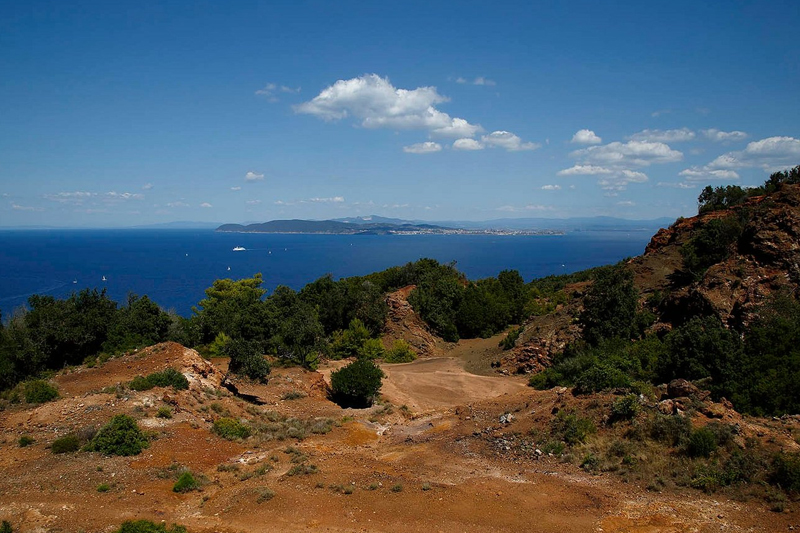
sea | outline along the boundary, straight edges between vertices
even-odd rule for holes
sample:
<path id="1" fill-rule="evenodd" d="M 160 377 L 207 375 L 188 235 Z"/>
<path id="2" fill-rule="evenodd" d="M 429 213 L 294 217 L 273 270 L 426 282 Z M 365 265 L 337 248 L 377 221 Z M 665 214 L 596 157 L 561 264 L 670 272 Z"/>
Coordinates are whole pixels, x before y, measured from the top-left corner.
<path id="1" fill-rule="evenodd" d="M 457 268 L 473 280 L 493 276 L 505 269 L 517 269 L 526 281 L 553 274 L 570 273 L 592 267 L 614 263 L 624 258 L 641 254 L 652 235 L 651 231 L 587 231 L 553 235 L 333 235 L 221 233 L 211 230 L 141 229 L 109 230 L 0 230 L 0 309 L 5 320 L 34 293 L 62 298 L 85 288 L 105 289 L 110 297 L 120 303 L 125 302 L 129 293 L 148 296 L 163 308 L 188 317 L 209 286 L 219 278 L 242 279 L 261 272 L 267 291 L 283 284 L 297 290 L 326 273 L 338 278 L 362 275 L 423 258 L 432 258 L 444 263 L 455 261 Z M 246 251 L 232 251 L 236 247 L 244 247 Z"/>

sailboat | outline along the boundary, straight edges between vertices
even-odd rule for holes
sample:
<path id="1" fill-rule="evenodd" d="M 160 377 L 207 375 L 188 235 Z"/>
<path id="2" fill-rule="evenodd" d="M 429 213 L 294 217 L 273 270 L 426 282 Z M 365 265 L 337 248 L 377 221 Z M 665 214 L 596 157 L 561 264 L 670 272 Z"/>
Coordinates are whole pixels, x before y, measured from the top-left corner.
<path id="1" fill-rule="evenodd" d="M 105 282 L 107 281 L 107 278 L 103 275 L 102 277 L 102 281 Z"/>

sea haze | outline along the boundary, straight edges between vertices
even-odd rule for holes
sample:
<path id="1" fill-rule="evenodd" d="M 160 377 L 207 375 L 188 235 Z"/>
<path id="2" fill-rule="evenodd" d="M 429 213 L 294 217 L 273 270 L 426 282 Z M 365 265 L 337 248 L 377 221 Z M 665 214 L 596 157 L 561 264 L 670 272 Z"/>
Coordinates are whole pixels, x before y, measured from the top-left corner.
<path id="1" fill-rule="evenodd" d="M 271 291 L 280 284 L 296 289 L 330 272 L 336 278 L 366 274 L 428 256 L 443 262 L 457 261 L 457 267 L 471 279 L 494 276 L 504 269 L 517 269 L 526 280 L 553 274 L 567 273 L 613 262 L 642 253 L 652 231 L 575 232 L 557 236 L 389 235 L 328 235 L 220 233 L 208 230 L 134 229 L 128 230 L 56 230 L 0 231 L 0 308 L 6 318 L 32 294 L 46 294 L 61 298 L 83 288 L 106 288 L 110 297 L 123 303 L 128 293 L 145 294 L 163 307 L 187 316 L 215 279 L 228 277 L 236 279 L 263 273 L 265 288 Z M 247 251 L 233 252 L 236 246 L 246 247 Z"/>

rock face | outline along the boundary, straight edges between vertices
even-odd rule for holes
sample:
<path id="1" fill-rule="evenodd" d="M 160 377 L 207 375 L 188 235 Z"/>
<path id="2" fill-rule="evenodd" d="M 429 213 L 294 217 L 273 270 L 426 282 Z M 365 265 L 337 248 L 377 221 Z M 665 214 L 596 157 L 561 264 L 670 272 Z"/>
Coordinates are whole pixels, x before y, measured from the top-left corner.
<path id="1" fill-rule="evenodd" d="M 438 347 L 445 345 L 444 341 L 434 336 L 427 325 L 416 313 L 408 301 L 408 296 L 414 289 L 416 285 L 410 285 L 387 295 L 386 300 L 389 310 L 382 338 L 385 348 L 390 349 L 396 340 L 403 340 L 408 343 L 417 354 L 422 357 L 434 355 Z"/>
<path id="2" fill-rule="evenodd" d="M 752 198 L 742 205 L 729 210 L 713 212 L 686 219 L 680 219 L 669 228 L 660 230 L 651 240 L 643 255 L 632 260 L 630 264 L 636 275 L 636 284 L 645 296 L 656 291 L 669 292 L 668 296 L 659 307 L 659 318 L 666 323 L 678 322 L 688 314 L 699 313 L 716 315 L 726 326 L 743 327 L 752 322 L 755 308 L 777 291 L 796 291 L 800 285 L 800 185 L 787 185 L 773 195 Z M 710 221 L 733 216 L 743 222 L 743 230 L 738 240 L 731 245 L 729 258 L 713 265 L 696 281 L 681 281 L 680 272 L 682 265 L 681 247 L 692 239 L 694 234 Z"/>

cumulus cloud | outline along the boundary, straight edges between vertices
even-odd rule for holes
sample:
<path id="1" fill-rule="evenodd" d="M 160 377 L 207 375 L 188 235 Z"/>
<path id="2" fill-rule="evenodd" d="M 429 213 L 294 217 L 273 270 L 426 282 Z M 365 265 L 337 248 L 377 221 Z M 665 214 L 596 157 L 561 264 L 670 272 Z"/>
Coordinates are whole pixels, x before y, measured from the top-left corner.
<path id="1" fill-rule="evenodd" d="M 658 187 L 663 187 L 683 189 L 688 189 L 695 188 L 696 184 L 689 183 L 685 182 L 659 182 L 655 185 Z"/>
<path id="2" fill-rule="evenodd" d="M 342 203 L 346 200 L 341 196 L 336 196 L 334 197 L 317 197 L 309 198 L 308 202 L 319 203 Z"/>
<path id="3" fill-rule="evenodd" d="M 581 129 L 574 134 L 570 142 L 577 144 L 600 144 L 603 140 L 598 136 L 591 130 L 585 129 Z"/>
<path id="4" fill-rule="evenodd" d="M 585 175 L 600 175 L 613 174 L 614 170 L 600 166 L 590 165 L 581 165 L 577 164 L 572 167 L 557 172 L 557 175 L 562 176 Z"/>
<path id="5" fill-rule="evenodd" d="M 403 151 L 407 153 L 417 154 L 421 154 L 438 152 L 442 150 L 442 146 L 436 142 L 432 142 L 428 141 L 428 142 L 417 143 L 412 145 L 403 147 Z"/>
<path id="6" fill-rule="evenodd" d="M 472 136 L 483 129 L 478 125 L 469 124 L 466 120 L 455 118 L 437 109 L 435 105 L 450 101 L 447 97 L 440 95 L 435 87 L 421 87 L 411 90 L 395 88 L 387 78 L 383 78 L 375 74 L 369 74 L 347 80 L 339 80 L 323 90 L 311 100 L 295 106 L 296 113 L 309 114 L 327 121 L 333 121 L 351 117 L 360 122 L 361 126 L 367 128 L 383 128 L 409 130 L 423 130 L 439 135 L 451 135 L 457 137 Z"/>
<path id="7" fill-rule="evenodd" d="M 294 88 L 283 85 L 279 85 L 275 83 L 268 83 L 261 89 L 255 91 L 255 94 L 266 98 L 269 102 L 274 103 L 280 101 L 276 94 L 281 93 L 289 93 L 294 94 L 299 93 L 301 89 L 298 87 Z"/>
<path id="8" fill-rule="evenodd" d="M 468 138 L 463 138 L 455 140 L 452 146 L 454 150 L 480 150 L 484 149 L 484 145 L 478 141 L 474 139 Z"/>
<path id="9" fill-rule="evenodd" d="M 153 188 L 153 184 L 151 183 L 146 183 L 140 188 L 143 190 L 150 190 Z"/>
<path id="10" fill-rule="evenodd" d="M 800 140 L 792 137 L 776 136 L 748 143 L 744 150 L 729 152 L 718 157 L 704 167 L 710 169 L 732 169 L 748 167 L 759 167 L 767 171 L 779 170 L 795 164 L 800 156 Z"/>
<path id="11" fill-rule="evenodd" d="M 263 180 L 264 178 L 264 174 L 251 171 L 248 171 L 245 175 L 245 181 L 250 182 Z"/>
<path id="12" fill-rule="evenodd" d="M 684 128 L 668 130 L 653 130 L 647 129 L 630 136 L 629 139 L 634 141 L 655 142 L 665 143 L 674 142 L 682 142 L 694 140 L 697 134 L 693 131 L 685 127 Z"/>
<path id="13" fill-rule="evenodd" d="M 589 147 L 574 151 L 571 155 L 576 158 L 581 159 L 584 163 L 606 165 L 629 166 L 647 166 L 651 164 L 659 164 L 675 162 L 683 160 L 683 154 L 679 151 L 671 149 L 668 145 L 661 142 L 655 142 L 631 140 L 626 143 L 614 142 L 604 145 Z"/>
<path id="14" fill-rule="evenodd" d="M 93 202 L 100 201 L 108 203 L 113 203 L 131 200 L 140 200 L 144 199 L 144 195 L 140 193 L 136 193 L 124 192 L 120 193 L 113 191 L 102 193 L 83 191 L 76 191 L 72 192 L 60 192 L 52 194 L 45 194 L 43 198 L 53 201 L 66 204 L 82 205 L 87 202 Z"/>
<path id="15" fill-rule="evenodd" d="M 713 128 L 711 129 L 702 130 L 701 133 L 707 138 L 715 142 L 719 142 L 740 141 L 746 139 L 748 136 L 744 131 L 737 131 L 725 132 Z"/>
<path id="16" fill-rule="evenodd" d="M 44 209 L 40 207 L 24 206 L 16 204 L 12 204 L 12 206 L 11 206 L 13 210 L 22 211 L 33 211 L 37 212 L 45 210 Z"/>
<path id="17" fill-rule="evenodd" d="M 462 77 L 458 77 L 455 81 L 460 84 L 468 84 L 482 86 L 495 86 L 496 82 L 490 79 L 480 76 L 470 80 Z"/>
<path id="18" fill-rule="evenodd" d="M 552 191 L 555 190 L 560 190 L 562 186 L 558 185 L 548 184 L 541 187 L 542 190 Z"/>
<path id="19" fill-rule="evenodd" d="M 540 145 L 532 142 L 523 142 L 521 138 L 509 131 L 495 131 L 487 135 L 481 136 L 481 142 L 488 147 L 497 147 L 502 148 L 508 151 L 520 151 L 535 150 L 541 147 Z"/>
<path id="20" fill-rule="evenodd" d="M 237 191 L 241 190 L 242 187 L 240 186 L 234 186 L 229 189 L 232 191 Z"/>
<path id="21" fill-rule="evenodd" d="M 740 176 L 737 172 L 727 169 L 712 169 L 706 166 L 702 167 L 694 166 L 679 172 L 679 176 L 690 182 L 695 181 L 720 180 L 738 180 Z"/>
<path id="22" fill-rule="evenodd" d="M 203 202 L 205 203 L 201 203 L 200 206 L 202 208 L 209 208 L 213 207 L 212 204 L 211 204 L 207 202 Z"/>

